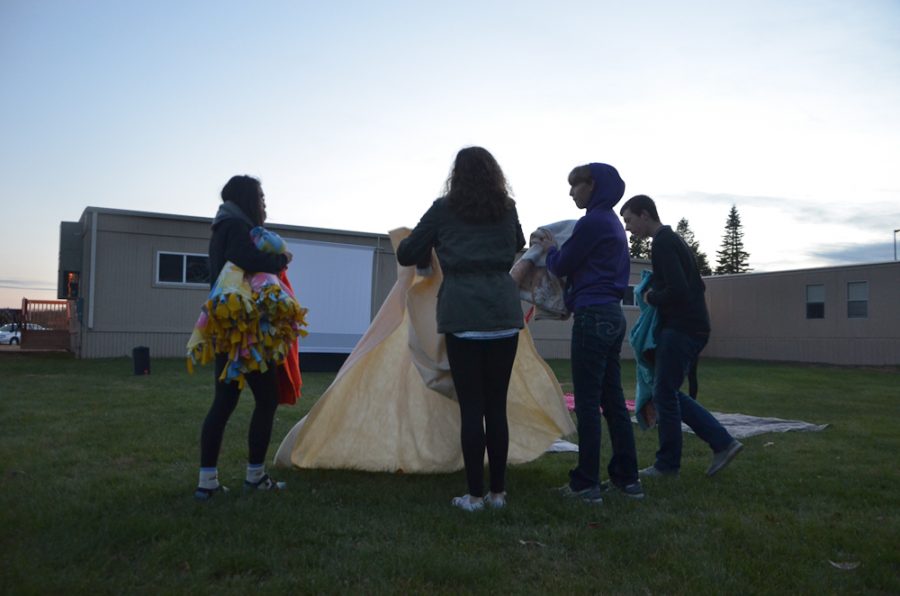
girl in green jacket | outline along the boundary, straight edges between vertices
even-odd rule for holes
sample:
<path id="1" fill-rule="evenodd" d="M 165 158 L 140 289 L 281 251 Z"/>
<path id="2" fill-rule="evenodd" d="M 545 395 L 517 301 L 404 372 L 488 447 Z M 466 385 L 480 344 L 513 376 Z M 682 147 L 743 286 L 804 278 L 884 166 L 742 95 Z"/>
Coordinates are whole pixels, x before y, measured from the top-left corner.
<path id="1" fill-rule="evenodd" d="M 515 206 L 502 170 L 492 155 L 482 147 L 467 147 L 458 152 L 442 197 L 435 201 L 409 236 L 400 243 L 396 255 L 401 266 L 418 266 L 423 271 L 430 267 L 432 250 L 436 253 L 444 278 L 438 295 L 437 316 L 438 332 L 445 335 L 449 363 L 461 414 L 461 441 L 468 487 L 468 494 L 452 499 L 451 504 L 467 511 L 476 511 L 488 506 L 500 508 L 506 505 L 505 478 L 509 437 L 506 410 L 507 394 L 511 372 L 517 349 L 519 331 L 524 325 L 518 290 L 509 273 L 517 254 L 526 245 Z M 490 492 L 485 496 L 483 476 L 485 448 L 489 459 Z"/>

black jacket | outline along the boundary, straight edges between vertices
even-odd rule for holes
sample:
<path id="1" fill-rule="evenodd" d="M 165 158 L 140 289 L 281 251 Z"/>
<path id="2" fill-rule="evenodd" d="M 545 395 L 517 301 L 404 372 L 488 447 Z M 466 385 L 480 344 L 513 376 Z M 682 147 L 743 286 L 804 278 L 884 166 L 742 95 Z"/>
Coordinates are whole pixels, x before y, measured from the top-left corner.
<path id="1" fill-rule="evenodd" d="M 223 203 L 212 224 L 212 234 L 209 247 L 210 285 L 213 286 L 226 262 L 230 261 L 247 272 L 278 273 L 287 266 L 287 255 L 261 252 L 251 240 L 250 231 L 253 226 L 251 221 L 235 204 Z"/>
<path id="2" fill-rule="evenodd" d="M 651 253 L 653 276 L 651 283 L 651 289 L 646 296 L 647 302 L 657 308 L 660 318 L 660 326 L 674 329 L 691 334 L 710 334 L 710 322 L 705 299 L 705 285 L 699 273 L 693 253 L 681 237 L 668 226 L 662 226 L 653 238 Z"/>
<path id="3" fill-rule="evenodd" d="M 439 333 L 452 333 L 466 331 L 488 331 L 523 327 L 524 323 L 518 288 L 509 273 L 517 254 L 526 244 L 515 208 L 506 212 L 498 222 L 466 223 L 450 209 L 444 198 L 435 201 L 409 236 L 400 243 L 397 250 L 397 261 L 404 266 L 429 264 L 432 247 L 436 251 L 444 278 L 438 295 L 437 320 Z"/>

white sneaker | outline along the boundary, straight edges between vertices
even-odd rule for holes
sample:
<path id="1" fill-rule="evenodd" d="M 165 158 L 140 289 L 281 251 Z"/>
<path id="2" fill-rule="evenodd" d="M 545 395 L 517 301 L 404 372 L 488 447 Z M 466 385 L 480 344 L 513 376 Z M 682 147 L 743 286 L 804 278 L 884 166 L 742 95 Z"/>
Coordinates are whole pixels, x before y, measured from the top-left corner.
<path id="1" fill-rule="evenodd" d="M 472 512 L 482 510 L 484 507 L 484 499 L 480 499 L 476 501 L 472 501 L 472 497 L 467 494 L 460 497 L 454 497 L 451 501 L 451 505 L 466 511 Z"/>
<path id="2" fill-rule="evenodd" d="M 491 508 L 496 509 L 501 509 L 506 507 L 506 492 L 502 492 L 495 495 L 495 493 L 489 493 L 485 496 L 483 500 L 485 504 Z"/>
<path id="3" fill-rule="evenodd" d="M 194 497 L 197 501 L 205 502 L 210 500 L 216 496 L 216 495 L 228 493 L 229 489 L 223 485 L 221 485 L 211 489 L 199 487 L 195 490 Z"/>

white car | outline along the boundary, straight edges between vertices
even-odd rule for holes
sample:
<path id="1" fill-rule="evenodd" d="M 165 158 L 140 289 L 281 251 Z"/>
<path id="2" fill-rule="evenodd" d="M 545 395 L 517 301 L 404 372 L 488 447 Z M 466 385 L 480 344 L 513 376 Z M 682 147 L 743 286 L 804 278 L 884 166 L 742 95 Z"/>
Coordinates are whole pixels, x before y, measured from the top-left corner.
<path id="1" fill-rule="evenodd" d="M 0 327 L 0 344 L 18 345 L 21 340 L 21 325 L 13 323 L 9 323 Z M 30 330 L 45 330 L 46 328 L 38 324 L 32 323 L 28 323 L 26 327 Z"/>
<path id="2" fill-rule="evenodd" d="M 15 345 L 20 343 L 20 333 L 18 325 L 10 323 L 0 327 L 0 344 L 4 344 Z"/>

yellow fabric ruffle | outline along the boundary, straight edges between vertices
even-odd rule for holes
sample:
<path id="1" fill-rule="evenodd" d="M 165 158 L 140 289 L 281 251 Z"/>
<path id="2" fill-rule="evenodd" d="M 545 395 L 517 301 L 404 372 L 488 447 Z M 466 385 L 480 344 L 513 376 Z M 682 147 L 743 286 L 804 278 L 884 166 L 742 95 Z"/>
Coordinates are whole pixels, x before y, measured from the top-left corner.
<path id="1" fill-rule="evenodd" d="M 280 364 L 296 338 L 306 336 L 306 311 L 281 285 L 276 275 L 268 274 L 247 274 L 239 267 L 228 261 L 224 267 L 208 299 L 201 307 L 201 312 L 187 345 L 189 372 L 193 372 L 195 364 L 206 364 L 214 360 L 216 354 L 227 354 L 229 362 L 218 379 L 224 382 L 236 382 L 243 389 L 246 374 L 255 371 L 266 372 L 268 360 Z"/>

